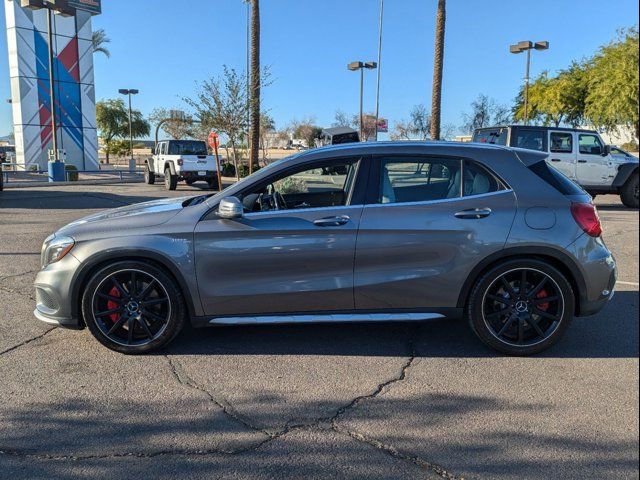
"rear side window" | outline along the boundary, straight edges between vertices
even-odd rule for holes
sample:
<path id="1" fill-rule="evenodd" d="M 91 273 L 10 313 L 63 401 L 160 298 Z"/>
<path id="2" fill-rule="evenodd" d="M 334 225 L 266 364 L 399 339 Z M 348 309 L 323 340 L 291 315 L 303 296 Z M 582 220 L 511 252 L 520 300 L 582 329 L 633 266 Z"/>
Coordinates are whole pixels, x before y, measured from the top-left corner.
<path id="1" fill-rule="evenodd" d="M 480 195 L 505 189 L 504 185 L 492 174 L 483 167 L 474 162 L 465 159 L 464 168 L 464 177 L 465 179 L 463 187 L 464 191 L 464 196 Z"/>
<path id="2" fill-rule="evenodd" d="M 381 172 L 378 203 L 384 204 L 393 203 L 404 203 L 429 201 L 460 197 L 461 161 L 457 160 L 433 158 L 429 157 L 406 157 L 389 157 L 381 159 Z"/>
<path id="3" fill-rule="evenodd" d="M 542 160 L 527 167 L 540 178 L 559 192 L 564 195 L 584 195 L 585 191 L 563 174 L 547 163 L 546 161 Z"/>
<path id="4" fill-rule="evenodd" d="M 169 142 L 169 155 L 207 155 L 207 148 L 205 142 L 199 141 L 192 141 L 184 140 L 182 141 L 173 141 Z"/>
<path id="5" fill-rule="evenodd" d="M 512 134 L 512 139 L 511 146 L 521 148 L 532 150 L 542 151 L 546 151 L 545 140 L 545 130 L 520 129 L 516 129 Z"/>
<path id="6" fill-rule="evenodd" d="M 498 129 L 488 129 L 478 130 L 474 133 L 473 142 L 493 144 L 506 146 L 507 140 L 508 128 L 500 128 Z"/>
<path id="7" fill-rule="evenodd" d="M 551 153 L 573 153 L 573 137 L 572 133 L 564 132 L 552 132 L 550 136 L 551 143 L 550 148 Z"/>

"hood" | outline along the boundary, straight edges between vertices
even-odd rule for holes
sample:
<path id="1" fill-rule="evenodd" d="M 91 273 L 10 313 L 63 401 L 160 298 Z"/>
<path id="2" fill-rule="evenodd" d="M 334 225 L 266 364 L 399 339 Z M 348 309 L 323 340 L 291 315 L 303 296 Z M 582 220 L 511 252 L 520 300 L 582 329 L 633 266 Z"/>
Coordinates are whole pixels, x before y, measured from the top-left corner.
<path id="1" fill-rule="evenodd" d="M 103 211 L 77 220 L 60 229 L 57 234 L 71 236 L 75 238 L 84 234 L 90 233 L 94 234 L 99 232 L 112 233 L 118 231 L 156 226 L 167 222 L 183 209 L 183 203 L 191 197 L 182 197 L 157 200 Z"/>

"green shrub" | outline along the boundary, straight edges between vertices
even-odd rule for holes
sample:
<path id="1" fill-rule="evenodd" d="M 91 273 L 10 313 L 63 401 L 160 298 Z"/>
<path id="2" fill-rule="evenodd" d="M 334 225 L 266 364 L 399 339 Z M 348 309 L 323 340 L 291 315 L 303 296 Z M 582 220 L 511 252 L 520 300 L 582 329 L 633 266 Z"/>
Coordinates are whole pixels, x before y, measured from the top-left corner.
<path id="1" fill-rule="evenodd" d="M 76 166 L 72 165 L 65 165 L 65 171 L 68 172 L 66 176 L 68 181 L 72 181 L 73 182 L 78 181 L 79 175 L 77 171 L 78 170 Z"/>
<path id="2" fill-rule="evenodd" d="M 249 175 L 249 167 L 247 164 L 243 164 L 238 167 L 239 175 L 242 179 L 243 178 Z M 253 170 L 254 173 L 258 171 L 261 167 L 259 166 L 255 166 Z"/>
<path id="3" fill-rule="evenodd" d="M 38 172 L 39 170 L 39 166 L 37 165 L 31 165 L 28 167 L 28 171 L 31 172 Z"/>
<path id="4" fill-rule="evenodd" d="M 293 176 L 289 176 L 283 180 L 279 181 L 276 186 L 276 190 L 282 194 L 292 194 L 307 193 L 308 189 L 306 184 L 303 180 L 296 178 Z"/>
<path id="5" fill-rule="evenodd" d="M 229 162 L 226 162 L 221 165 L 221 170 L 222 176 L 228 177 L 232 177 L 235 176 L 235 168 L 233 164 Z"/>

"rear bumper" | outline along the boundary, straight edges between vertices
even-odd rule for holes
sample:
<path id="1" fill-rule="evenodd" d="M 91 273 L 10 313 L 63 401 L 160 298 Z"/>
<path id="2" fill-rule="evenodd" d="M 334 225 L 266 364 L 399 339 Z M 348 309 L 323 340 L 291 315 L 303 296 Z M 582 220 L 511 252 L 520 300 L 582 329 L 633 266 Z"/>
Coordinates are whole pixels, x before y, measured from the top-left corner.
<path id="1" fill-rule="evenodd" d="M 182 179 L 187 180 L 205 180 L 214 179 L 218 177 L 216 171 L 206 170 L 208 171 L 184 171 L 178 172 L 178 176 Z"/>
<path id="2" fill-rule="evenodd" d="M 577 316 L 589 316 L 597 313 L 604 308 L 614 295 L 617 278 L 617 269 L 615 260 L 601 238 L 594 238 L 584 234 L 568 248 L 575 257 L 582 270 L 582 278 L 584 286 L 578 293 L 579 302 Z"/>

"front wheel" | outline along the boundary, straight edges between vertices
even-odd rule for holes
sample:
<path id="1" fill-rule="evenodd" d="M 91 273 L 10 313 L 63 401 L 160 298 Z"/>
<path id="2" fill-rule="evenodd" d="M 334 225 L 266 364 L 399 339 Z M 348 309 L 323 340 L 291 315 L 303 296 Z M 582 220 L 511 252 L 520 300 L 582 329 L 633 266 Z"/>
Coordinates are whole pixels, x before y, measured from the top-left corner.
<path id="1" fill-rule="evenodd" d="M 183 296 L 175 281 L 162 270 L 150 263 L 139 261 L 125 261 L 112 264 L 101 269 L 89 280 L 82 299 L 82 311 L 86 325 L 97 340 L 110 349 L 127 354 L 143 354 L 162 348 L 170 342 L 183 328 L 185 321 L 185 312 Z"/>
<path id="2" fill-rule="evenodd" d="M 575 301 L 571 285 L 561 272 L 547 263 L 537 260 L 511 260 L 494 267 L 477 281 L 470 296 L 467 311 L 471 328 L 484 343 L 494 349 L 509 355 L 528 355 L 538 353 L 549 348 L 560 340 L 572 320 Z"/>
<path id="3" fill-rule="evenodd" d="M 631 176 L 624 185 L 621 190 L 621 200 L 624 205 L 630 208 L 639 208 L 639 176 L 637 172 L 631 175 Z"/>

